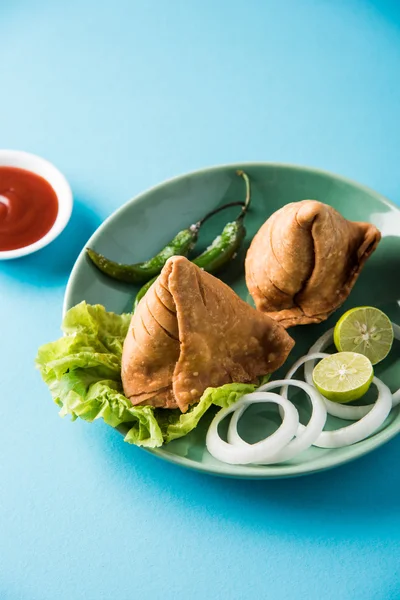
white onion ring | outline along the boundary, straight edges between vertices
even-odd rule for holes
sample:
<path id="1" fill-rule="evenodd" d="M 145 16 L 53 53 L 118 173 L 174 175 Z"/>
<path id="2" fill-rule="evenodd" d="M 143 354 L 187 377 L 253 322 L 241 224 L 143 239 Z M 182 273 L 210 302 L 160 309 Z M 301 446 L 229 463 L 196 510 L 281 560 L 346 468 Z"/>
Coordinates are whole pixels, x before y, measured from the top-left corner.
<path id="1" fill-rule="evenodd" d="M 394 337 L 398 340 L 400 340 L 400 326 L 397 324 L 392 322 L 393 331 L 394 333 Z"/>
<path id="2" fill-rule="evenodd" d="M 296 437 L 290 441 L 285 447 L 268 458 L 263 460 L 261 464 L 270 464 L 287 461 L 296 456 L 310 447 L 320 435 L 326 422 L 327 414 L 323 399 L 319 392 L 313 387 L 302 381 L 292 381 L 287 378 L 284 380 L 272 381 L 259 388 L 258 392 L 269 390 L 285 385 L 286 390 L 288 385 L 291 385 L 299 388 L 306 392 L 311 401 L 312 407 L 312 414 L 308 424 L 302 429 L 298 428 L 296 432 Z M 228 430 L 228 442 L 241 448 L 251 446 L 240 437 L 237 429 L 238 421 L 248 406 L 243 405 L 234 411 Z M 249 393 L 248 397 L 249 399 L 254 395 Z M 287 395 L 282 397 L 287 399 Z"/>
<path id="3" fill-rule="evenodd" d="M 331 356 L 331 355 L 327 353 L 318 352 L 310 353 L 310 352 L 304 355 L 296 361 L 285 375 L 285 379 L 291 379 L 299 368 L 304 364 L 309 361 L 313 360 L 313 361 Z M 288 385 L 284 385 L 281 390 L 281 395 L 287 398 L 288 390 Z M 312 378 L 311 381 L 306 382 L 315 389 L 315 387 Z"/>
<path id="4" fill-rule="evenodd" d="M 358 420 L 364 417 L 369 413 L 373 406 L 374 405 L 356 406 L 351 406 L 339 403 L 336 403 L 324 398 L 327 409 L 330 415 L 346 420 Z M 307 355 L 311 355 L 317 353 L 321 353 L 333 343 L 333 336 L 334 328 L 331 328 L 320 337 L 310 348 Z M 307 383 L 313 386 L 313 376 L 312 376 L 315 365 L 314 359 L 304 366 L 304 376 Z"/>
<path id="5" fill-rule="evenodd" d="M 360 406 L 352 406 L 333 402 L 325 398 L 325 402 L 327 407 L 328 413 L 334 416 L 347 420 L 358 420 L 364 417 L 370 412 L 374 405 L 372 404 Z M 307 354 L 309 355 L 322 352 L 333 343 L 333 337 L 334 327 L 323 334 L 310 348 Z M 305 379 L 309 384 L 313 384 L 313 379 L 312 375 L 315 365 L 315 361 L 311 361 L 304 367 L 304 375 Z M 392 396 L 392 406 L 394 407 L 400 404 L 400 388 Z M 392 325 L 395 339 L 400 340 L 400 326 L 392 322 Z"/>
<path id="6" fill-rule="evenodd" d="M 373 404 L 365 406 L 351 406 L 331 401 L 322 396 L 328 413 L 333 416 L 341 418 L 345 420 L 357 420 L 365 416 L 372 408 Z M 301 366 L 309 361 L 312 361 L 312 368 L 314 368 L 316 360 L 325 358 L 331 356 L 330 354 L 319 352 L 313 352 L 305 355 L 295 362 L 286 375 L 286 379 L 291 379 L 298 369 Z M 309 369 L 307 364 L 304 370 L 307 383 L 314 385 L 313 383 L 312 370 L 310 374 L 308 373 Z M 281 389 L 281 395 L 287 398 L 287 385 Z"/>
<path id="7" fill-rule="evenodd" d="M 334 343 L 333 338 L 334 328 L 331 328 L 318 338 L 314 344 L 308 350 L 307 354 L 317 353 L 318 352 L 322 352 L 330 345 Z"/>
<path id="8" fill-rule="evenodd" d="M 285 379 L 267 383 L 255 392 L 245 395 L 236 403 L 218 412 L 211 424 L 207 433 L 206 444 L 208 451 L 218 460 L 232 464 L 271 464 L 289 460 L 312 445 L 323 448 L 338 448 L 352 445 L 365 439 L 374 433 L 385 421 L 392 407 L 400 403 L 400 388 L 392 395 L 388 387 L 375 376 L 372 382 L 378 389 L 378 397 L 375 404 L 364 406 L 351 406 L 330 401 L 322 396 L 314 387 L 312 375 L 316 360 L 325 358 L 328 354 L 322 352 L 333 343 L 333 328 L 321 336 L 310 348 L 307 355 L 303 356 L 291 367 Z M 271 436 L 254 444 L 247 443 L 239 435 L 237 429 L 238 421 L 248 406 L 256 403 L 274 403 L 278 405 L 282 418 L 281 426 Z M 287 396 L 288 385 L 293 385 L 301 388 L 309 395 L 313 411 L 309 422 L 306 427 L 300 423 L 297 409 Z M 358 421 L 333 431 L 323 431 L 327 413 L 348 420 Z M 228 431 L 228 443 L 221 439 L 218 432 L 218 425 L 225 417 L 233 412 Z M 290 379 L 302 364 L 305 364 L 305 382 Z M 400 326 L 392 322 L 395 339 L 400 340 Z M 281 395 L 267 391 L 282 386 Z"/>
<path id="9" fill-rule="evenodd" d="M 315 446 L 323 448 L 338 448 L 348 446 L 356 443 L 365 439 L 374 433 L 383 423 L 389 414 L 392 407 L 392 395 L 388 387 L 378 378 L 374 377 L 373 382 L 376 386 L 378 390 L 378 398 L 367 415 L 352 424 L 333 431 L 323 431 L 314 443 Z M 300 424 L 300 428 L 305 427 Z"/>
<path id="10" fill-rule="evenodd" d="M 397 406 L 400 402 L 400 388 L 395 392 L 393 393 L 392 398 L 393 406 Z M 392 322 L 392 324 L 395 340 L 396 338 L 399 342 L 400 340 L 400 326 L 397 324 Z"/>
<path id="11" fill-rule="evenodd" d="M 299 415 L 293 403 L 277 394 L 257 391 L 244 396 L 236 403 L 219 411 L 214 418 L 208 430 L 206 438 L 206 446 L 209 453 L 218 460 L 231 464 L 239 464 L 262 463 L 285 447 L 292 439 L 298 429 L 299 421 Z M 236 446 L 222 440 L 218 432 L 218 425 L 228 415 L 252 403 L 274 403 L 279 405 L 283 408 L 284 414 L 280 427 L 269 437 L 257 443 L 244 446 Z"/>

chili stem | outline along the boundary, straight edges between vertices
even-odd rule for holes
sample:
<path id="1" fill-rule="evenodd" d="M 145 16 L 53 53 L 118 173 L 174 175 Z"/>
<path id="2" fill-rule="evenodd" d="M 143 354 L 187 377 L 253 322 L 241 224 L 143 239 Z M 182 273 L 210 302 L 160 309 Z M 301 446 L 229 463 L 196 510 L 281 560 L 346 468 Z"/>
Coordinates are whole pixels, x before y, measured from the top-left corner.
<path id="1" fill-rule="evenodd" d="M 210 218 L 221 211 L 231 207 L 238 206 L 242 206 L 242 211 L 244 210 L 245 206 L 243 202 L 236 201 L 238 202 L 234 202 L 228 203 L 222 206 L 217 208 L 210 212 L 193 226 L 197 229 L 198 229 Z"/>
<path id="2" fill-rule="evenodd" d="M 247 174 L 242 170 L 237 170 L 237 175 L 241 176 L 244 179 L 246 187 L 246 196 L 244 205 L 242 209 L 241 213 L 238 218 L 243 218 L 247 211 L 250 205 L 251 199 L 251 191 L 250 180 Z"/>

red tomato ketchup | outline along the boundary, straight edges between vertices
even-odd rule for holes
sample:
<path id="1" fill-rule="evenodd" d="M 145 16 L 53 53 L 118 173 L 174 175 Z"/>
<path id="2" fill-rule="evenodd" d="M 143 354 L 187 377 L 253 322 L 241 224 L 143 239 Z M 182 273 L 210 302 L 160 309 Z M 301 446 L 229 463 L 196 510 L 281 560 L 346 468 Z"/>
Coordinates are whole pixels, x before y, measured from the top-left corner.
<path id="1" fill-rule="evenodd" d="M 0 166 L 0 251 L 13 250 L 28 246 L 41 239 L 52 228 L 58 213 L 58 198 L 50 184 L 42 177 L 30 171 L 14 167 Z"/>

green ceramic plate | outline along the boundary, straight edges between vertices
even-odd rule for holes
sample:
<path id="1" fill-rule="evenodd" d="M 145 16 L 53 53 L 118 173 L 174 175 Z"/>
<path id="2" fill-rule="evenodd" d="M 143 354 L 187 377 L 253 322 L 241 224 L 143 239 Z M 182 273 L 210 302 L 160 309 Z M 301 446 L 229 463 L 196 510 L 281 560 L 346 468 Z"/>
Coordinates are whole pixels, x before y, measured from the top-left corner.
<path id="1" fill-rule="evenodd" d="M 250 302 L 244 279 L 243 261 L 246 249 L 257 230 L 272 213 L 287 203 L 308 198 L 320 200 L 337 208 L 347 219 L 373 222 L 381 231 L 383 238 L 377 250 L 367 264 L 349 299 L 342 308 L 324 324 L 298 327 L 290 331 L 296 341 L 296 346 L 288 361 L 289 365 L 307 350 L 310 345 L 350 307 L 362 305 L 371 305 L 379 307 L 400 324 L 400 212 L 398 208 L 376 192 L 341 177 L 310 168 L 272 164 L 226 165 L 207 169 L 170 180 L 129 201 L 102 224 L 87 244 L 117 261 L 136 262 L 149 258 L 154 254 L 181 229 L 196 221 L 208 211 L 223 203 L 244 198 L 244 183 L 234 172 L 242 166 L 252 179 L 252 208 L 246 220 L 247 230 L 246 246 L 222 278 L 243 298 Z M 205 435 L 211 414 L 205 416 L 203 421 L 191 434 L 150 452 L 168 461 L 204 472 L 240 478 L 268 478 L 298 476 L 337 466 L 363 455 L 385 443 L 400 431 L 400 406 L 393 411 L 381 430 L 367 440 L 346 448 L 330 450 L 311 448 L 293 460 L 284 464 L 267 466 L 232 466 L 221 463 L 211 457 L 205 447 Z M 108 310 L 119 312 L 130 310 L 136 289 L 110 280 L 97 271 L 82 252 L 73 268 L 65 295 L 64 311 L 83 300 L 104 305 Z M 276 415 L 266 408 L 256 413 L 247 411 L 242 427 L 243 436 L 250 441 L 274 423 L 278 423 Z M 400 344 L 396 341 L 390 356 L 375 370 L 393 390 L 400 388 Z M 211 222 L 199 243 L 205 246 L 221 229 L 230 216 L 225 213 Z M 331 417 L 326 427 L 334 428 L 350 424 Z M 305 399 L 301 409 L 303 418 L 307 418 L 307 405 Z"/>

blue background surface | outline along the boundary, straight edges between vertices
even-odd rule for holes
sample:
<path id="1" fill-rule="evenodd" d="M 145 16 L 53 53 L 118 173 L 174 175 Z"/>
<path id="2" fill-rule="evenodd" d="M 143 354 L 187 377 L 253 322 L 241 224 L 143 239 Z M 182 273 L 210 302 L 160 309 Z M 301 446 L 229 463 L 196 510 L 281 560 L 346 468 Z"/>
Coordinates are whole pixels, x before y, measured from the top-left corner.
<path id="1" fill-rule="evenodd" d="M 58 337 L 63 296 L 68 274 L 80 249 L 97 225 L 130 197 L 168 177 L 213 164 L 254 160 L 294 162 L 325 168 L 359 180 L 398 202 L 400 198 L 400 3 L 383 0 L 246 0 L 55 1 L 1 0 L 0 5 L 0 146 L 36 152 L 54 162 L 70 180 L 76 201 L 72 222 L 57 242 L 33 256 L 0 265 L 0 600 L 100 600 L 141 598 L 222 599 L 392 600 L 400 597 L 399 565 L 400 553 L 400 439 L 347 466 L 306 479 L 263 482 L 222 480 L 179 469 L 122 442 L 121 436 L 106 426 L 61 420 L 32 364 L 38 345 Z"/>

